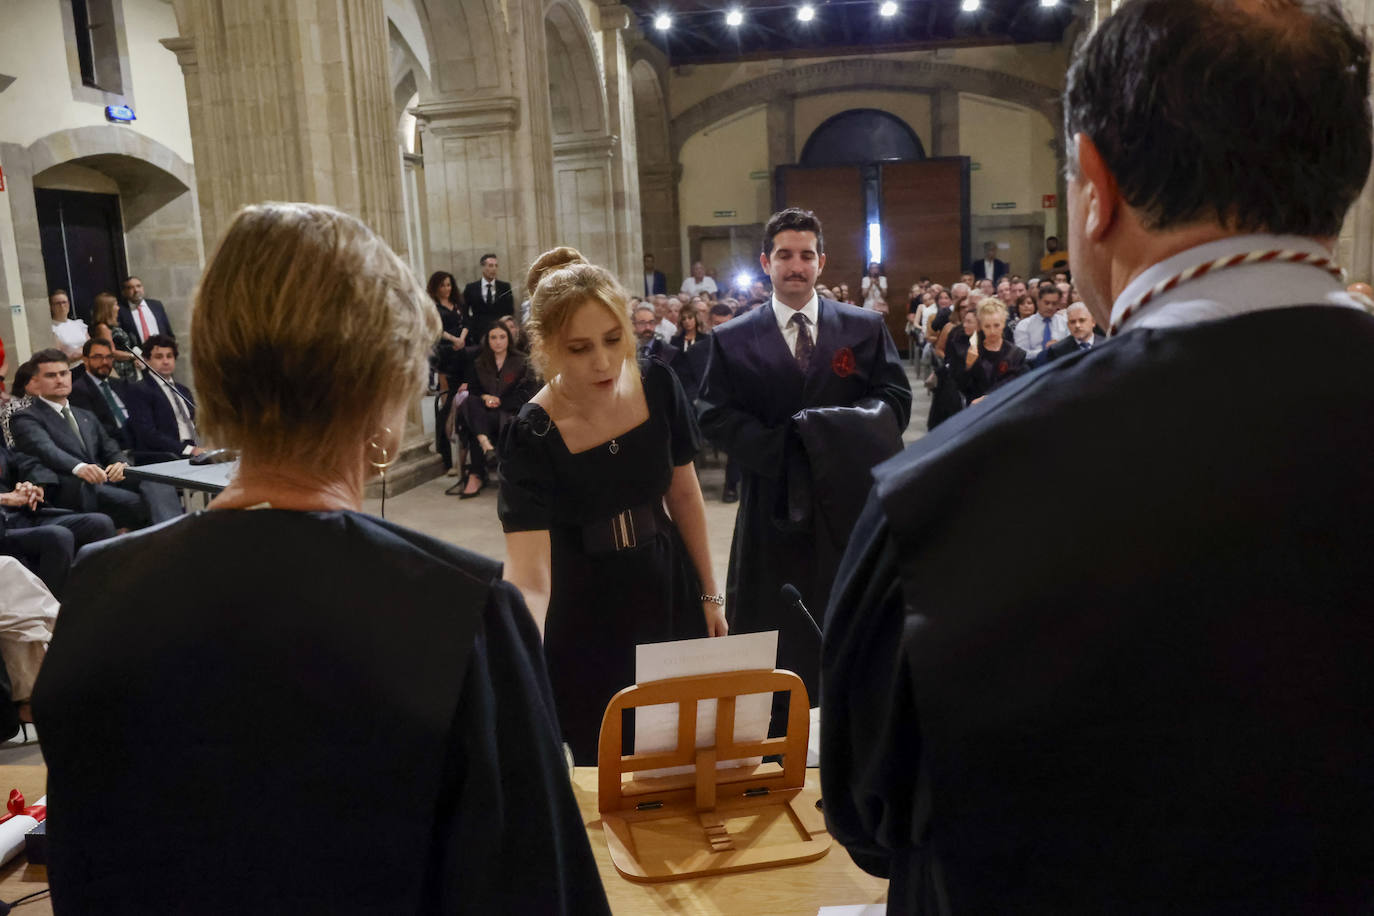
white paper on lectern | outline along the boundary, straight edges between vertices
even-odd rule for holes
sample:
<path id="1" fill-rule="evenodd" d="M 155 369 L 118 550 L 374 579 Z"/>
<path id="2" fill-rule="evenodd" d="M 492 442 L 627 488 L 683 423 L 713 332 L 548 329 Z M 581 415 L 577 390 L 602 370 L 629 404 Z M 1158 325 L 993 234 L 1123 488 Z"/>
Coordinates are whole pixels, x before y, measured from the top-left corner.
<path id="1" fill-rule="evenodd" d="M 885 916 L 887 909 L 886 904 L 877 904 L 834 906 L 821 907 L 818 911 L 818 916 Z"/>
<path id="2" fill-rule="evenodd" d="M 778 632 L 767 632 L 646 644 L 636 646 L 636 683 L 688 676 L 760 669 L 771 670 L 776 666 Z M 677 746 L 678 710 L 677 704 L 664 704 L 635 709 L 635 753 L 669 751 Z M 741 696 L 736 702 L 734 738 L 736 742 L 760 741 L 767 737 L 773 695 L 765 693 Z M 716 700 L 698 701 L 696 747 L 713 745 L 716 725 Z M 640 777 L 673 775 L 693 771 L 690 766 L 640 772 Z M 718 761 L 718 768 L 757 765 L 761 757 L 739 760 Z"/>
<path id="3" fill-rule="evenodd" d="M 38 825 L 38 821 L 33 817 L 26 815 L 17 815 L 0 824 L 0 864 L 7 863 L 25 849 L 26 834 Z M 36 801 L 34 805 L 46 805 L 46 795 Z"/>

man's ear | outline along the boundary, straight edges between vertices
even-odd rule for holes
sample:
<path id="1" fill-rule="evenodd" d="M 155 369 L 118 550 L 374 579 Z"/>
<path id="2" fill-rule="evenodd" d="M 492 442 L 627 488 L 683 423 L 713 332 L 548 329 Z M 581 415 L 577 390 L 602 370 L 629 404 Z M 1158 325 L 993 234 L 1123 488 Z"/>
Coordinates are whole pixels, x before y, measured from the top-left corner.
<path id="1" fill-rule="evenodd" d="M 761 252 L 759 259 L 760 266 L 766 275 L 771 275 L 770 268 L 770 258 L 769 254 L 765 252 Z"/>
<path id="2" fill-rule="evenodd" d="M 817 257 L 817 278 L 819 278 L 824 268 L 826 261 L 826 254 L 820 253 Z"/>
<path id="3" fill-rule="evenodd" d="M 1116 181 L 1094 143 L 1085 133 L 1075 134 L 1075 153 L 1079 178 L 1083 183 L 1083 193 L 1086 197 L 1086 211 L 1084 225 L 1084 235 L 1091 241 L 1101 241 L 1113 228 L 1123 204 Z"/>

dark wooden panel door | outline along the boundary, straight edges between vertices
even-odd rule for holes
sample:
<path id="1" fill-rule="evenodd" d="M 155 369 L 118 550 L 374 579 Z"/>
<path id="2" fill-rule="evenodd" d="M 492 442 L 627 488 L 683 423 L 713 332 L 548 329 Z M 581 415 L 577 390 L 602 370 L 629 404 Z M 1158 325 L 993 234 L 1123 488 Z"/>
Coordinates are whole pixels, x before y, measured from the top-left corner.
<path id="1" fill-rule="evenodd" d="M 950 157 L 907 163 L 886 163 L 881 166 L 881 204 L 884 244 L 883 260 L 888 283 L 890 309 L 889 324 L 900 347 L 907 346 L 904 330 L 910 287 L 923 275 L 947 287 L 957 280 L 964 267 L 963 256 L 968 249 L 969 220 L 969 160 L 965 157 Z"/>
<path id="2" fill-rule="evenodd" d="M 122 222 L 118 195 L 46 189 L 34 189 L 40 225 L 40 239 L 49 289 L 66 288 L 77 316 L 89 323 L 94 296 L 104 290 L 121 296 L 119 284 L 125 269 Z"/>
<path id="3" fill-rule="evenodd" d="M 822 222 L 826 262 L 820 282 L 832 287 L 843 281 L 849 285 L 852 299 L 857 296 L 857 284 L 863 272 L 866 254 L 866 226 L 861 167 L 850 166 L 810 168 L 786 166 L 781 168 L 779 177 L 780 207 L 800 207 L 814 211 Z"/>

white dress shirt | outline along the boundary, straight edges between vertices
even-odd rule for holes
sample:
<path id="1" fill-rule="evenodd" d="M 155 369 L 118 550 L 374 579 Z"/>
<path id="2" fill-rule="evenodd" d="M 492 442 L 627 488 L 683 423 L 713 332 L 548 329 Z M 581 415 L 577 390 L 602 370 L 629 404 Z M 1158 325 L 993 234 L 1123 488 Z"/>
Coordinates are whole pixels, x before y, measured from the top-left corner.
<path id="1" fill-rule="evenodd" d="M 1044 328 L 1047 321 L 1038 312 L 1029 317 L 1019 320 L 1014 331 L 1014 343 L 1026 352 L 1028 360 L 1039 356 L 1042 351 L 1044 343 Z M 1057 312 L 1048 320 L 1050 327 L 1050 337 L 1052 341 L 1062 340 L 1069 334 L 1065 315 L 1063 310 Z"/>
<path id="2" fill-rule="evenodd" d="M 181 441 L 194 443 L 195 437 L 195 430 L 183 417 L 183 412 L 189 418 L 189 407 L 179 399 L 172 389 L 173 382 L 163 379 L 166 383 L 159 382 L 158 386 L 169 404 L 178 427 L 178 437 Z M 189 455 L 193 451 L 194 445 L 185 445 L 182 454 Z"/>
<path id="3" fill-rule="evenodd" d="M 489 300 L 494 304 L 497 293 L 494 280 L 488 280 L 483 277 L 481 295 L 484 304 Z"/>
<path id="4" fill-rule="evenodd" d="M 131 310 L 136 328 L 140 337 L 140 343 L 148 337 L 162 332 L 155 316 L 145 299 L 140 301 L 138 307 Z M 148 334 L 143 334 L 143 325 L 140 321 L 140 317 L 147 323 Z"/>
<path id="5" fill-rule="evenodd" d="M 717 293 L 717 286 L 714 280 L 708 276 L 704 276 L 702 280 L 698 281 L 690 275 L 683 281 L 680 291 L 696 297 L 704 292 L 708 292 L 714 295 Z"/>
<path id="6" fill-rule="evenodd" d="M 655 292 L 654 288 L 655 278 L 654 272 L 645 272 L 644 277 L 644 292 L 645 296 L 652 296 Z"/>
<path id="7" fill-rule="evenodd" d="M 59 323 L 53 323 L 52 328 L 55 338 L 64 352 L 72 350 L 80 350 L 89 336 L 86 324 L 81 319 L 71 318 Z"/>
<path id="8" fill-rule="evenodd" d="M 1342 282 L 1322 269 L 1295 263 L 1267 262 L 1223 269 L 1186 282 L 1156 297 L 1137 311 L 1118 329 L 1118 333 L 1138 327 L 1167 328 L 1238 316 L 1247 313 L 1301 305 L 1332 305 L 1363 309 L 1362 305 L 1345 291 Z M 1267 250 L 1296 250 L 1327 257 L 1332 254 L 1311 238 L 1254 234 L 1236 236 L 1200 245 L 1176 254 L 1146 269 L 1124 289 L 1112 307 L 1111 323 L 1115 325 L 1126 308 L 1154 285 L 1195 266 L 1229 256 Z"/>
<path id="9" fill-rule="evenodd" d="M 775 295 L 770 298 L 774 315 L 790 353 L 795 354 L 798 335 L 798 330 L 792 322 L 793 316 L 799 312 L 807 317 L 813 344 L 819 342 L 818 323 L 819 308 L 817 295 L 813 288 L 810 299 L 799 311 L 780 302 Z"/>

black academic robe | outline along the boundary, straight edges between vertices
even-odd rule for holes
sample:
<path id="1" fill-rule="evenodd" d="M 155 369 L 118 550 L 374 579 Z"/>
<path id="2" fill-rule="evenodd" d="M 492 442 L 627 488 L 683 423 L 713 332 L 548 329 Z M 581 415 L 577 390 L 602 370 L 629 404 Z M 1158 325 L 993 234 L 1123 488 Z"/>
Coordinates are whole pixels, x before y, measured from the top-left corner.
<path id="1" fill-rule="evenodd" d="M 498 563 L 359 512 L 208 511 L 85 550 L 78 559 L 32 701 L 48 769 L 49 874 L 58 913 L 609 913 L 568 775 L 538 632 L 517 590 L 502 581 Z"/>
<path id="2" fill-rule="evenodd" d="M 1138 329 L 1012 382 L 877 468 L 875 487 L 849 547 L 827 612 L 822 681 L 822 782 L 829 829 L 862 867 L 891 879 L 888 913 L 985 912 L 1365 912 L 1374 898 L 1374 727 L 1374 620 L 1370 614 L 1370 551 L 1374 532 L 1374 319 L 1350 308 L 1278 309 L 1175 329 Z M 1257 358 L 1296 328 L 1322 342 L 1322 359 L 1306 362 L 1301 386 Z"/>
<path id="3" fill-rule="evenodd" d="M 794 417 L 806 408 L 872 406 L 875 400 L 889 405 L 898 437 L 910 419 L 911 393 L 905 370 L 881 315 L 826 299 L 819 300 L 816 346 L 808 374 L 802 373 L 779 328 L 771 303 L 718 327 L 712 334 L 706 377 L 700 389 L 701 431 L 742 466 L 743 475 L 727 580 L 727 615 L 733 633 L 779 629 L 778 665 L 802 676 L 814 704 L 818 695 L 819 645 L 811 626 L 779 597 L 783 584 L 796 586 L 811 613 L 819 616 L 829 593 L 839 554 L 809 524 L 788 524 L 785 487 L 788 450 L 801 447 L 795 438 Z M 870 468 L 857 463 L 852 473 L 867 477 Z"/>

